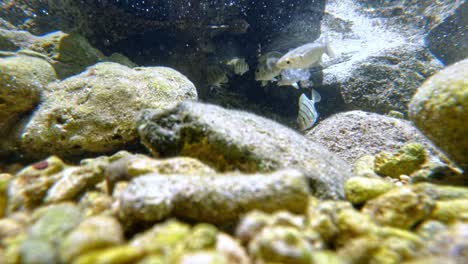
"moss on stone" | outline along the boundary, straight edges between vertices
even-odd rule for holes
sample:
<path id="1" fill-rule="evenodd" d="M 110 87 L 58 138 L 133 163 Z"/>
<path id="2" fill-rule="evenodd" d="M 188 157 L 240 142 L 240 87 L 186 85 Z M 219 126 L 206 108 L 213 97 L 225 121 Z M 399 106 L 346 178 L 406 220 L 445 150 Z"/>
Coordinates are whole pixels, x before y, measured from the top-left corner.
<path id="1" fill-rule="evenodd" d="M 421 166 L 426 160 L 427 155 L 423 145 L 418 143 L 411 143 L 404 146 L 395 154 L 391 154 L 385 151 L 381 152 L 375 156 L 375 171 L 379 174 L 383 176 L 389 176 L 397 179 L 401 175 L 409 175 L 418 170 Z"/>

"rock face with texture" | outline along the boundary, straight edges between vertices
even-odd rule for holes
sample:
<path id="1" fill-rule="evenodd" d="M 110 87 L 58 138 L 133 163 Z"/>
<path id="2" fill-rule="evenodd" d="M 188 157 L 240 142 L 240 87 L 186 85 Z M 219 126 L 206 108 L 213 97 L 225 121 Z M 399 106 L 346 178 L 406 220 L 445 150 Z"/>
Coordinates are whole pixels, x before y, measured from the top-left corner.
<path id="1" fill-rule="evenodd" d="M 45 86 L 56 78 L 54 69 L 46 60 L 24 54 L 20 54 L 5 52 L 0 53 L 0 135 L 4 136 L 9 129 L 12 123 L 16 122 L 20 115 L 32 110 L 40 101 L 40 95 Z"/>
<path id="2" fill-rule="evenodd" d="M 181 101 L 185 99 L 197 99 L 197 94 L 194 85 L 184 76 L 178 72 L 169 68 L 160 67 L 142 68 L 131 69 L 116 63 L 100 63 L 89 68 L 84 72 L 58 83 L 54 83 L 49 85 L 41 105 L 24 128 L 20 141 L 23 150 L 32 157 L 40 157 L 53 153 L 57 155 L 66 156 L 80 155 L 86 153 L 97 153 L 114 151 L 137 139 L 136 124 L 136 117 L 141 109 L 150 107 L 160 109 Z"/>
<path id="3" fill-rule="evenodd" d="M 82 36 L 78 34 L 70 34 L 59 31 L 54 32 L 40 36 L 36 36 L 26 31 L 21 31 L 0 29 L 0 49 L 3 50 L 15 51 L 19 49 L 25 49 L 34 51 L 42 54 L 47 61 L 52 65 L 57 73 L 58 78 L 62 79 L 80 73 L 87 67 L 102 61 L 110 61 L 117 62 L 130 67 L 136 66 L 127 58 L 120 54 L 113 54 L 107 57 L 101 52 L 95 48 Z"/>
<path id="4" fill-rule="evenodd" d="M 359 111 L 350 111 L 337 114 L 323 121 L 306 134 L 306 137 L 319 143 L 325 146 L 334 153 L 352 164 L 359 158 L 365 155 L 374 155 L 382 151 L 396 152 L 406 143 L 415 142 L 423 144 L 429 151 L 429 155 L 435 159 L 437 151 L 427 138 L 426 138 L 408 121 L 378 114 Z"/>
<path id="5" fill-rule="evenodd" d="M 297 170 L 282 170 L 269 175 L 239 175 L 233 174 L 210 176 L 166 175 L 150 174 L 136 178 L 132 181 L 126 190 L 121 194 L 119 212 L 121 218 L 126 221 L 133 222 L 141 221 L 146 222 L 155 222 L 171 216 L 198 221 L 204 221 L 218 223 L 235 220 L 242 214 L 255 209 L 271 212 L 283 209 L 299 213 L 304 211 L 307 205 L 309 191 L 305 177 Z"/>
<path id="6" fill-rule="evenodd" d="M 195 157 L 221 171 L 238 170 L 245 172 L 265 172 L 285 167 L 300 168 L 307 176 L 313 194 L 323 198 L 343 198 L 343 182 L 353 174 L 347 164 L 316 143 L 310 141 L 296 132 L 277 123 L 249 113 L 225 109 L 218 106 L 186 101 L 173 108 L 165 111 L 145 110 L 139 120 L 138 129 L 142 142 L 153 154 L 163 156 L 181 155 Z"/>
<path id="7" fill-rule="evenodd" d="M 334 0 L 327 2 L 326 10 L 327 14 L 321 26 L 329 36 L 330 44 L 337 55 L 337 59 L 325 63 L 323 84 L 328 89 L 335 89 L 340 92 L 347 109 L 358 109 L 380 113 L 386 113 L 392 110 L 407 112 L 407 104 L 416 90 L 424 80 L 444 66 L 435 58 L 424 43 L 424 37 L 427 33 L 427 29 L 421 25 L 426 21 L 431 21 L 426 27 L 434 27 L 460 3 L 435 3 L 431 1 L 422 0 L 415 4 L 411 1 L 374 1 Z M 428 20 L 423 21 L 426 15 Z"/>
<path id="8" fill-rule="evenodd" d="M 414 96 L 409 106 L 410 112 L 410 117 L 418 128 L 426 135 L 450 157 L 463 168 L 468 168 L 468 126 L 466 122 L 468 119 L 468 58 L 443 70 L 432 77 L 422 85 Z"/>

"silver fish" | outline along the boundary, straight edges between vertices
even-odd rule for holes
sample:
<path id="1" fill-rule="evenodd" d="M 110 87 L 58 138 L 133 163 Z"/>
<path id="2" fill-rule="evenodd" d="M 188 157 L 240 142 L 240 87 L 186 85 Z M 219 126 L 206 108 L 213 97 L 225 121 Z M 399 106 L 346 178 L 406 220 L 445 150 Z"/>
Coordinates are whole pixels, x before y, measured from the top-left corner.
<path id="1" fill-rule="evenodd" d="M 299 83 L 303 84 L 307 84 L 306 86 L 312 85 L 309 83 L 309 79 L 311 75 L 308 69 L 286 69 L 281 71 L 281 79 L 276 83 L 280 86 L 292 86 L 297 89 L 299 89 Z"/>
<path id="2" fill-rule="evenodd" d="M 319 66 L 321 62 L 322 56 L 325 52 L 329 57 L 334 57 L 334 54 L 329 44 L 327 36 L 318 39 L 317 41 L 300 46 L 290 51 L 285 54 L 277 61 L 276 66 L 281 69 L 285 69 L 298 68 L 305 69 L 309 68 L 313 66 Z"/>
<path id="3" fill-rule="evenodd" d="M 299 99 L 299 108 L 297 121 L 300 130 L 303 131 L 312 127 L 316 122 L 319 116 L 319 115 L 315 108 L 315 103 L 320 101 L 321 100 L 321 96 L 316 91 L 312 89 L 312 99 L 308 99 L 306 95 L 302 94 Z"/>

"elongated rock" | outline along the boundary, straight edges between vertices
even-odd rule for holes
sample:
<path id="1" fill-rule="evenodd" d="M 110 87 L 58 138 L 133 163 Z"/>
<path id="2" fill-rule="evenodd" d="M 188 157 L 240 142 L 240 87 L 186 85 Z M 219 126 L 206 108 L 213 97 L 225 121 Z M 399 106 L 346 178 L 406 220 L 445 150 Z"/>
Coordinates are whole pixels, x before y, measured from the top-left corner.
<path id="1" fill-rule="evenodd" d="M 303 213 L 306 207 L 309 193 L 306 180 L 302 173 L 296 170 L 287 169 L 278 171 L 269 175 L 241 175 L 195 176 L 151 174 L 135 178 L 121 195 L 119 213 L 122 220 L 152 222 L 172 216 L 199 221 L 217 223 L 236 219 L 242 214 L 254 209 L 270 212 L 283 209 L 298 213 Z"/>
<path id="2" fill-rule="evenodd" d="M 250 113 L 225 109 L 218 106 L 188 101 L 184 101 L 175 107 L 164 111 L 144 110 L 138 124 L 138 130 L 143 143 L 155 156 L 173 156 L 177 155 L 194 157 L 220 171 L 239 170 L 246 173 L 261 172 L 269 172 L 286 167 L 300 169 L 307 176 L 313 195 L 326 199 L 339 199 L 344 197 L 343 188 L 344 182 L 353 175 L 348 165 L 323 147 L 307 139 L 293 130 L 272 121 Z"/>

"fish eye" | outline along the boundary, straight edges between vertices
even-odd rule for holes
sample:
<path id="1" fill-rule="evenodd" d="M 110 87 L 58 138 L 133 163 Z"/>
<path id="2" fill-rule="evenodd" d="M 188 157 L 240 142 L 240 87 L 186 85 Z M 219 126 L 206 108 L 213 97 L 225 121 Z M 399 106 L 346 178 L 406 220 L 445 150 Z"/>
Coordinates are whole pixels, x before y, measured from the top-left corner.
<path id="1" fill-rule="evenodd" d="M 287 64 L 291 64 L 290 63 L 289 59 L 288 61 L 286 61 Z"/>

